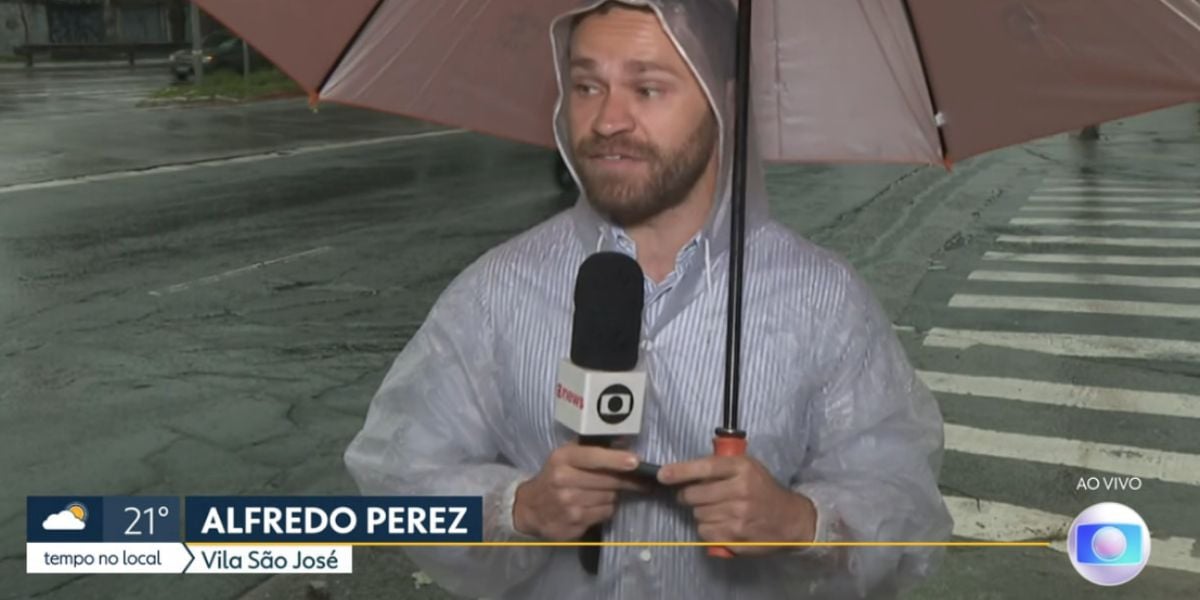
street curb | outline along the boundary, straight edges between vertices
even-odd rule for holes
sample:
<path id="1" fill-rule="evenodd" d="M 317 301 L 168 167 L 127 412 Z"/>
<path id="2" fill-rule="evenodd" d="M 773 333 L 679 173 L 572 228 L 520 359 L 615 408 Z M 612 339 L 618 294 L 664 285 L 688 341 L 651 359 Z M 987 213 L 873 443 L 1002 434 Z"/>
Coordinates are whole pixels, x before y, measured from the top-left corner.
<path id="1" fill-rule="evenodd" d="M 190 107 L 195 106 L 226 106 L 248 104 L 278 100 L 299 99 L 305 98 L 304 93 L 289 93 L 285 94 L 274 94 L 249 98 L 238 98 L 218 95 L 195 98 L 184 97 L 164 98 L 150 98 L 140 101 L 135 105 L 139 108 L 154 108 L 174 106 Z"/>
<path id="2" fill-rule="evenodd" d="M 130 67 L 128 61 L 85 61 L 55 62 L 51 61 L 35 62 L 32 67 L 27 66 L 22 62 L 0 63 L 0 72 L 15 71 L 31 72 L 42 71 L 53 71 L 76 70 L 84 71 L 107 70 L 123 70 L 134 71 L 146 68 L 161 68 L 170 65 L 169 59 L 154 59 L 150 60 L 140 60 Z"/>

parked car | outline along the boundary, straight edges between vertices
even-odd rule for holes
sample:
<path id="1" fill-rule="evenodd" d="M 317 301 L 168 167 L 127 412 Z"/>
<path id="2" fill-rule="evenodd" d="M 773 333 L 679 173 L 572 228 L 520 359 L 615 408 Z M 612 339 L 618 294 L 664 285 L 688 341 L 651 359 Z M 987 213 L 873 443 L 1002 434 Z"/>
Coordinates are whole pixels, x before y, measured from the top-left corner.
<path id="1" fill-rule="evenodd" d="M 199 52 L 202 69 L 205 74 L 223 69 L 241 73 L 243 69 L 243 55 L 242 40 L 228 31 L 219 30 L 204 37 Z M 188 49 L 175 52 L 170 55 L 169 68 L 177 81 L 186 81 L 194 76 L 193 57 L 197 54 L 196 50 Z M 251 46 L 249 47 L 250 70 L 254 71 L 271 64 Z"/>

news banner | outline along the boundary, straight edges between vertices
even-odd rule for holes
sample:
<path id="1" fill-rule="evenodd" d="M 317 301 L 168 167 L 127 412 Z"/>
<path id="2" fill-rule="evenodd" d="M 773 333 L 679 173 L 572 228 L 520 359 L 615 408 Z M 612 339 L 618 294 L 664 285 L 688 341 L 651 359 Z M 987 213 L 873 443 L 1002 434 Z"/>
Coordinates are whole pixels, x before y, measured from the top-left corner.
<path id="1" fill-rule="evenodd" d="M 364 496 L 27 496 L 26 572 L 30 574 L 94 574 L 207 573 L 246 574 L 353 573 L 353 545 L 434 545 L 482 543 L 482 498 L 461 496 L 380 497 Z M 1101 586 L 1121 585 L 1135 579 L 1149 563 L 1152 542 L 1147 524 L 1134 509 L 1119 503 L 1101 502 L 1084 509 L 1068 528 L 1066 551 L 1074 568 L 1084 579 Z M 980 542 L 865 542 L 838 544 L 1051 547 L 1052 541 Z M 696 545 L 692 543 L 663 542 L 668 545 Z"/>
<path id="2" fill-rule="evenodd" d="M 32 496 L 27 498 L 27 573 L 111 574 L 133 573 L 352 573 L 354 544 L 482 542 L 482 499 L 477 497 L 347 497 L 325 496 L 286 497 L 210 496 Z"/>

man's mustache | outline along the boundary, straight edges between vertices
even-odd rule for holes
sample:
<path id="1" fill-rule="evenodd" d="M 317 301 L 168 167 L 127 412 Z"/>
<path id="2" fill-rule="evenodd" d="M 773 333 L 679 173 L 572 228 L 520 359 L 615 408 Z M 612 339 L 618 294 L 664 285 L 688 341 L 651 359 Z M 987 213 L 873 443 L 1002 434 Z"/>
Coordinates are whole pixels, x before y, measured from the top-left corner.
<path id="1" fill-rule="evenodd" d="M 576 156 L 611 156 L 618 155 L 641 160 L 657 158 L 657 153 L 652 146 L 618 138 L 614 139 L 605 139 L 593 137 L 585 140 L 578 145 L 576 152 Z"/>

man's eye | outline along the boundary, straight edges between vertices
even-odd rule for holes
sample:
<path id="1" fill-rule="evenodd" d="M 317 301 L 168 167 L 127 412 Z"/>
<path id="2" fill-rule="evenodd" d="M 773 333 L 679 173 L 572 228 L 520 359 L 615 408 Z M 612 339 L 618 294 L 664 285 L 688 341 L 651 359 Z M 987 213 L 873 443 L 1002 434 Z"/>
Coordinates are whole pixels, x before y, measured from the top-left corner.
<path id="1" fill-rule="evenodd" d="M 579 83 L 574 85 L 575 92 L 582 95 L 593 95 L 599 91 L 596 86 L 589 84 Z"/>
<path id="2" fill-rule="evenodd" d="M 639 94 L 640 95 L 646 98 L 655 98 L 662 95 L 662 90 L 658 88 L 652 87 L 641 87 L 637 89 Z"/>

